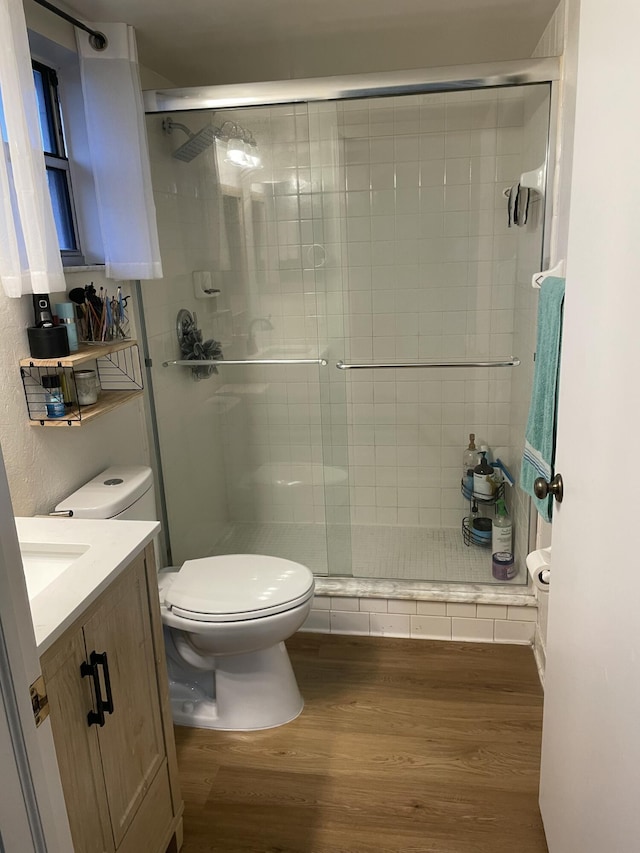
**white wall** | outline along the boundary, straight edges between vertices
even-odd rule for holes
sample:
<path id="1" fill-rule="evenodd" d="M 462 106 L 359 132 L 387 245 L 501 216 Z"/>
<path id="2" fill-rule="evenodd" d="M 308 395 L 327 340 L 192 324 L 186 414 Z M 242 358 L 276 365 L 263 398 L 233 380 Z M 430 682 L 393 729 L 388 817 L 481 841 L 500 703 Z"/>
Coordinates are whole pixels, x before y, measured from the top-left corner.
<path id="1" fill-rule="evenodd" d="M 20 516 L 48 512 L 61 499 L 105 467 L 118 463 L 145 464 L 148 460 L 146 432 L 141 401 L 135 401 L 80 428 L 54 429 L 29 426 L 27 412 L 17 360 L 29 355 L 26 327 L 34 322 L 31 298 L 9 299 L 0 291 L 0 375 L 3 392 L 0 410 L 0 434 L 15 513 Z M 29 16 L 28 23 L 45 37 L 68 49 L 76 49 L 72 28 L 54 16 L 31 4 L 27 9 Z M 100 270 L 82 273 L 70 273 L 66 276 L 69 289 L 94 281 L 97 286 L 106 282 Z M 66 299 L 64 294 L 52 295 L 52 302 Z"/>
<path id="2" fill-rule="evenodd" d="M 423 3 L 404 0 L 394 4 L 369 1 L 345 3 L 336 1 L 322 4 L 288 3 L 271 6 L 259 3 L 248 4 L 234 20 L 225 20 L 221 28 L 213 34 L 206 26 L 202 32 L 182 34 L 182 43 L 187 44 L 198 59 L 175 58 L 171 75 L 183 86 L 191 86 L 338 75 L 524 58 L 530 55 L 541 29 L 540 22 L 546 9 L 550 15 L 554 5 L 553 0 L 538 0 L 534 3 L 472 0 L 455 4 L 456 13 L 451 11 L 452 3 L 440 2 Z M 162 71 L 163 46 L 146 46 L 148 64 Z"/>
<path id="3" fill-rule="evenodd" d="M 15 515 L 30 515 L 49 512 L 64 497 L 104 468 L 114 464 L 148 464 L 148 452 L 142 403 L 139 399 L 84 426 L 52 429 L 29 424 L 18 360 L 29 355 L 26 327 L 33 324 L 32 298 L 10 299 L 0 292 L 0 382 L 3 390 L 0 411 L 0 434 Z M 92 280 L 98 285 L 106 282 L 102 274 L 95 272 L 67 274 L 68 287 L 82 286 Z M 52 295 L 52 302 L 66 299 L 65 294 Z"/>

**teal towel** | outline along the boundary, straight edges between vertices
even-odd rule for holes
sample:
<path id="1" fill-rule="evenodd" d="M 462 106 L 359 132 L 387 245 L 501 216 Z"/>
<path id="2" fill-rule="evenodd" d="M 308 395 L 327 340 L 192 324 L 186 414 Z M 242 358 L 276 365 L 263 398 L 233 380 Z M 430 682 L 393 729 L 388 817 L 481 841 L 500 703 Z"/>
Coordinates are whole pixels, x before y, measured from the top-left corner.
<path id="1" fill-rule="evenodd" d="M 558 383 L 562 332 L 562 316 L 565 287 L 565 278 L 547 277 L 541 285 L 538 308 L 536 357 L 531 401 L 526 431 L 520 483 L 521 488 L 532 497 L 539 513 L 547 522 L 552 520 L 552 495 L 540 500 L 535 497 L 533 486 L 536 478 L 542 477 L 548 482 L 552 479 L 555 450 L 556 416 Z"/>

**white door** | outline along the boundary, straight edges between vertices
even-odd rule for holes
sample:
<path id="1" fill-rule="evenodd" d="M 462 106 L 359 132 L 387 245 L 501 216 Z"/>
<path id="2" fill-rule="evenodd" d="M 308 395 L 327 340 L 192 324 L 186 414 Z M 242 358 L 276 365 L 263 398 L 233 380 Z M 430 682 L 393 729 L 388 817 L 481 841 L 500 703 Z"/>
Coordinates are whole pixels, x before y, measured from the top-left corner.
<path id="1" fill-rule="evenodd" d="M 41 674 L 5 470 L 0 450 L 0 852 L 6 853 L 69 853 L 73 850 L 54 749 L 50 723 L 47 719 L 36 729 L 30 702 L 29 685 Z"/>
<path id="2" fill-rule="evenodd" d="M 550 597 L 540 802 L 550 853 L 637 853 L 640 845 L 640 363 L 640 9 L 636 0 L 581 0 L 576 125 L 567 264 L 567 280 L 556 467 L 565 480 L 564 504 L 554 509 L 552 586 Z"/>
<path id="3" fill-rule="evenodd" d="M 35 853 L 36 849 L 34 845 L 29 821 L 29 817 L 14 753 L 13 742 L 6 715 L 4 701 L 0 700 L 0 766 L 2 774 L 2 781 L 3 793 L 0 799 L 0 851 L 20 851 L 26 853 Z"/>

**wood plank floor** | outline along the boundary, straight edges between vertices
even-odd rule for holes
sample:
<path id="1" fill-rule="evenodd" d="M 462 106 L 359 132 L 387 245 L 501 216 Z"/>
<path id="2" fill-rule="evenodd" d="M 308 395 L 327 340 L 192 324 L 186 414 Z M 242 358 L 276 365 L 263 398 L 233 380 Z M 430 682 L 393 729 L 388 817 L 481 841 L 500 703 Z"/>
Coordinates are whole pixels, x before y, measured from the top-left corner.
<path id="1" fill-rule="evenodd" d="M 287 645 L 306 704 L 302 716 L 284 727 L 256 733 L 226 733 L 184 728 L 175 729 L 185 810 L 183 853 L 547 853 L 537 802 L 542 714 L 542 695 L 531 650 L 523 646 L 416 641 L 400 639 L 297 634 Z"/>

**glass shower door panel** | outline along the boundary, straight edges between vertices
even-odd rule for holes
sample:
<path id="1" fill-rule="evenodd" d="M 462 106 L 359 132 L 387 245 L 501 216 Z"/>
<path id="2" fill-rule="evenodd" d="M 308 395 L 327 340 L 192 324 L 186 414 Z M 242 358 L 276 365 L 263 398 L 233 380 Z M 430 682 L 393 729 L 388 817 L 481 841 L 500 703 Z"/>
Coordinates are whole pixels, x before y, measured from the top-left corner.
<path id="1" fill-rule="evenodd" d="M 326 534 L 324 520 L 324 497 L 321 484 L 322 469 L 320 431 L 318 365 L 266 364 L 227 368 L 229 384 L 221 389 L 229 403 L 223 423 L 225 469 L 230 523 L 227 532 L 216 545 L 216 553 L 252 553 L 278 556 L 305 564 L 316 574 L 327 574 Z"/>
<path id="2" fill-rule="evenodd" d="M 322 424 L 319 375 L 321 358 L 314 268 L 313 201 L 306 106 L 180 113 L 179 120 L 191 135 L 208 126 L 217 128 L 210 145 L 191 157 L 194 139 L 188 138 L 190 160 L 173 156 L 183 139 L 176 127 L 167 135 L 165 116 L 147 117 L 165 280 L 142 285 L 147 329 L 153 362 L 158 428 L 174 562 L 219 553 L 264 553 L 304 562 L 319 574 L 327 574 Z M 194 383 L 190 367 L 160 367 L 163 361 L 180 358 L 175 333 L 176 313 L 182 307 L 196 315 L 203 342 L 212 339 L 221 345 L 224 363 Z M 245 141 L 245 153 L 261 160 L 238 165 L 238 140 Z"/>
<path id="3" fill-rule="evenodd" d="M 323 477 L 328 564 L 328 575 L 351 576 L 351 528 L 350 507 L 351 481 L 348 452 L 346 377 L 334 366 L 345 354 L 344 313 L 346 241 L 345 201 L 341 163 L 337 105 L 312 103 L 308 107 L 310 149 L 311 207 L 312 242 L 305 250 L 305 274 L 314 278 L 316 295 L 315 302 L 320 353 L 329 364 L 320 372 L 320 400 L 321 404 Z"/>
<path id="4" fill-rule="evenodd" d="M 548 85 L 338 102 L 337 109 L 338 167 L 343 197 L 344 360 L 382 366 L 378 368 L 345 371 L 349 465 L 351 473 L 352 565 L 354 576 L 492 584 L 491 549 L 465 546 L 460 524 L 471 508 L 460 493 L 461 455 L 471 432 L 516 472 L 525 425 L 520 421 L 530 389 L 532 306 L 535 302 L 529 279 L 540 265 L 544 216 L 543 197 L 530 193 L 527 223 L 509 225 L 506 194 L 525 172 L 545 165 L 548 132 L 549 89 Z M 392 369 L 398 363 L 499 360 L 518 355 L 527 368 L 471 369 Z M 529 525 L 522 496 L 513 488 L 506 497 L 515 518 L 521 570 L 513 583 L 527 583 L 522 558 Z"/>

